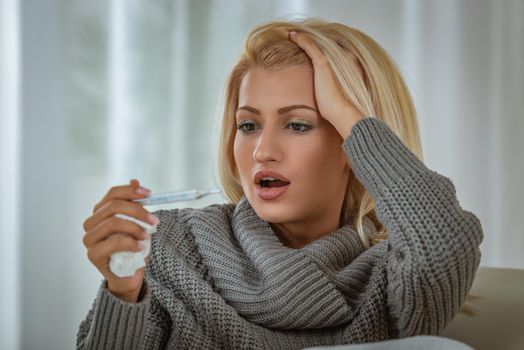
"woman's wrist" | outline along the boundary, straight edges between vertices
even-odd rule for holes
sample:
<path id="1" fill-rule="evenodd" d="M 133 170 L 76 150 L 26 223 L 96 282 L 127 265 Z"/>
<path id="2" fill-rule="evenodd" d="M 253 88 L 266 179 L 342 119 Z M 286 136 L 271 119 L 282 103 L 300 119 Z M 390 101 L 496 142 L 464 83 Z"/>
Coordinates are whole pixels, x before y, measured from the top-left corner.
<path id="1" fill-rule="evenodd" d="M 337 115 L 335 120 L 331 121 L 331 123 L 339 133 L 344 140 L 350 136 L 353 126 L 359 121 L 366 117 L 352 106 L 347 108 L 342 109 Z"/>
<path id="2" fill-rule="evenodd" d="M 139 302 L 139 298 L 141 294 L 142 287 L 136 291 L 134 291 L 126 293 L 118 292 L 111 289 L 107 283 L 106 285 L 106 289 L 114 296 L 128 303 L 137 303 Z"/>

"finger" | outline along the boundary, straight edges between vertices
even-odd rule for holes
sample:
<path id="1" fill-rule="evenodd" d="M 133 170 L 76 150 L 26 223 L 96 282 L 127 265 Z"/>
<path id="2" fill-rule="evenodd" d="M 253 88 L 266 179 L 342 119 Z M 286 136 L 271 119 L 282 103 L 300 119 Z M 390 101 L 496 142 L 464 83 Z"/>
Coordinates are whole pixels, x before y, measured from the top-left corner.
<path id="1" fill-rule="evenodd" d="M 138 188 L 139 186 L 139 181 L 135 179 L 131 179 L 130 182 L 130 184 L 129 185 L 135 188 Z"/>
<path id="2" fill-rule="evenodd" d="M 127 199 L 125 200 L 143 198 L 149 195 L 151 191 L 145 187 L 141 187 L 136 179 L 132 179 L 129 185 L 117 186 L 112 187 L 98 204 L 95 205 L 93 212 L 94 213 L 102 206 L 108 201 L 112 199 Z"/>
<path id="3" fill-rule="evenodd" d="M 102 241 L 96 244 L 89 249 L 87 253 L 89 259 L 93 264 L 99 268 L 107 270 L 108 265 L 110 256 L 115 252 L 124 251 L 138 252 L 142 250 L 141 245 L 136 240 L 129 236 L 118 236 L 113 238 Z"/>
<path id="4" fill-rule="evenodd" d="M 150 234 L 146 232 L 138 225 L 130 221 L 121 219 L 114 217 L 112 217 L 98 224 L 93 230 L 86 232 L 83 238 L 84 245 L 88 248 L 106 239 L 116 233 L 123 233 L 128 234 L 138 240 L 142 240 L 150 238 Z"/>
<path id="5" fill-rule="evenodd" d="M 327 56 L 322 52 L 318 46 L 312 39 L 305 35 L 297 32 L 291 31 L 289 37 L 300 47 L 301 47 L 312 60 L 313 64 L 318 66 L 321 63 L 327 63 L 328 61 Z M 362 66 L 359 60 L 356 55 L 349 50 L 342 47 L 342 48 L 351 61 L 354 68 L 359 75 L 361 79 L 364 79 L 364 71 Z"/>
<path id="6" fill-rule="evenodd" d="M 314 41 L 305 35 L 294 31 L 289 31 L 289 38 L 294 42 L 302 49 L 306 52 L 306 53 L 311 59 L 314 65 L 327 61 L 327 59 L 325 55 L 316 44 Z"/>
<path id="7" fill-rule="evenodd" d="M 148 189 L 140 186 L 138 180 L 132 178 L 129 185 L 117 186 L 112 187 L 104 197 L 95 207 L 93 213 L 101 206 L 106 202 L 111 199 L 133 199 L 142 198 L 150 194 L 152 192 Z"/>
<path id="8" fill-rule="evenodd" d="M 84 230 L 88 231 L 92 229 L 102 221 L 119 213 L 128 215 L 146 223 L 153 225 L 157 225 L 159 221 L 157 217 L 150 213 L 141 205 L 128 200 L 124 200 L 112 199 L 106 203 L 84 222 Z"/>

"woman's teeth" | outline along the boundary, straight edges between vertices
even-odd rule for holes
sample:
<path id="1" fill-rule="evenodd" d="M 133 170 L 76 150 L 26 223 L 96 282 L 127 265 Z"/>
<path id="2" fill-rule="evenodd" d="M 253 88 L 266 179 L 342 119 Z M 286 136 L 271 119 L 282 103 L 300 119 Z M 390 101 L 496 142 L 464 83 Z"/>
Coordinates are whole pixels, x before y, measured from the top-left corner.
<path id="1" fill-rule="evenodd" d="M 276 179 L 272 178 L 263 178 L 260 183 L 262 187 L 279 187 L 288 185 L 289 183 Z"/>

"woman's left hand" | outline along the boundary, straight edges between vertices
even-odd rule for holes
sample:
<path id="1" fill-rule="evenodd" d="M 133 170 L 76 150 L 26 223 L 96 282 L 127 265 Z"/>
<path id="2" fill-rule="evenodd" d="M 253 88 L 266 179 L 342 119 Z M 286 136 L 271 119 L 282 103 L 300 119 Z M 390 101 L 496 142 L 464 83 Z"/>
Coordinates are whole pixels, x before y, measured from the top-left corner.
<path id="1" fill-rule="evenodd" d="M 326 56 L 314 42 L 305 35 L 291 30 L 289 34 L 290 39 L 306 52 L 312 61 L 314 72 L 314 86 L 317 103 L 321 116 L 332 124 L 344 139 L 350 135 L 351 129 L 359 120 L 365 117 L 344 95 L 338 83 L 335 75 Z"/>

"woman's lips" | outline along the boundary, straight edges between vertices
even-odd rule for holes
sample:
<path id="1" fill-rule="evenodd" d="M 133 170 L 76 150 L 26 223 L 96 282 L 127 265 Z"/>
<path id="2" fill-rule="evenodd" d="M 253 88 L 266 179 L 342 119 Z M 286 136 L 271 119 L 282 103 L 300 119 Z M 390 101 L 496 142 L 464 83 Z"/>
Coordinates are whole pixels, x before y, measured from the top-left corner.
<path id="1" fill-rule="evenodd" d="M 290 181 L 281 174 L 277 172 L 270 170 L 261 170 L 256 173 L 254 177 L 254 183 L 259 185 L 263 178 L 268 177 L 274 178 L 280 180 L 284 182 L 290 183 Z"/>
<path id="2" fill-rule="evenodd" d="M 284 194 L 284 192 L 288 189 L 289 185 L 290 184 L 284 185 L 286 186 L 272 187 L 263 187 L 259 184 L 256 184 L 255 188 L 257 194 L 261 199 L 266 200 L 272 200 L 276 199 L 282 195 Z"/>

